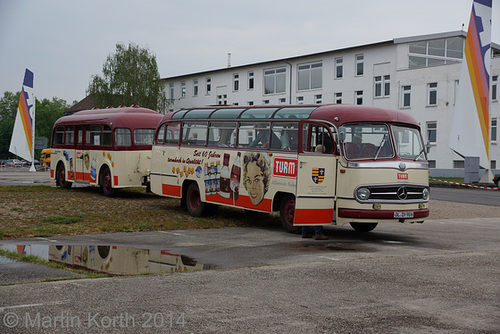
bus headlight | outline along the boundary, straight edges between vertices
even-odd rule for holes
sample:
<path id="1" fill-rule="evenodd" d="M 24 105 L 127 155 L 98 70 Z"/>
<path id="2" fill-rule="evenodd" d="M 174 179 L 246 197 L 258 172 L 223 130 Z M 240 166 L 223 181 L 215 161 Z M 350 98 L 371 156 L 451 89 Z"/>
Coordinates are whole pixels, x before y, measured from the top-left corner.
<path id="1" fill-rule="evenodd" d="M 367 188 L 359 188 L 357 191 L 357 197 L 361 200 L 368 200 L 370 196 L 370 190 Z"/>
<path id="2" fill-rule="evenodd" d="M 423 193 L 422 191 L 423 200 L 428 201 L 430 197 L 430 193 L 428 188 L 424 188 Z"/>

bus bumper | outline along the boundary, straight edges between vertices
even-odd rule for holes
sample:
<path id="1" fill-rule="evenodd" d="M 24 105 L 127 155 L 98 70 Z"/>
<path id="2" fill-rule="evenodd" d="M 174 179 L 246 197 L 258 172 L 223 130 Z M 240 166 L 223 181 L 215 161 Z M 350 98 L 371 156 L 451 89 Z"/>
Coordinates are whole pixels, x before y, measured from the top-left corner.
<path id="1" fill-rule="evenodd" d="M 372 210 L 352 209 L 348 209 L 338 208 L 338 217 L 346 219 L 352 222 L 356 222 L 361 220 L 372 221 L 396 221 L 403 222 L 407 221 L 411 222 L 420 221 L 424 218 L 429 216 L 429 209 L 425 208 L 424 209 L 410 210 L 399 211 L 395 210 Z"/>

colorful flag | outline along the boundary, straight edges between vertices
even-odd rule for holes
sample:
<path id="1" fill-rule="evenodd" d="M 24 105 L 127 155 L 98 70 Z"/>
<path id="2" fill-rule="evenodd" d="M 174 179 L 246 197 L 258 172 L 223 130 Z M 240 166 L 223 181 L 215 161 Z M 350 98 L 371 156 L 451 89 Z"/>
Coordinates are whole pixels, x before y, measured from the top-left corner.
<path id="1" fill-rule="evenodd" d="M 33 87 L 34 75 L 30 70 L 26 69 L 22 88 L 17 112 L 12 136 L 9 151 L 12 153 L 29 161 L 33 161 L 34 129 L 35 107 L 35 99 Z"/>
<path id="2" fill-rule="evenodd" d="M 492 0 L 474 0 L 465 45 L 460 78 L 451 128 L 449 147 L 462 157 L 480 157 L 480 167 L 489 169 L 489 131 L 490 126 L 489 111 L 490 51 L 491 34 Z"/>

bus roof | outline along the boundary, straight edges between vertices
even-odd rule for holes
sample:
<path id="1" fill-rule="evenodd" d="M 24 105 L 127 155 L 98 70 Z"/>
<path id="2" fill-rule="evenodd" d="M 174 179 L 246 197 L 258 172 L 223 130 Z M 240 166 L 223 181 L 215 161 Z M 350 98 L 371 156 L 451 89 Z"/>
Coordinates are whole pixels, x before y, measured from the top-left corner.
<path id="1" fill-rule="evenodd" d="M 270 105 L 260 106 L 214 106 L 182 109 L 169 113 L 164 116 L 162 121 L 181 119 L 190 119 L 194 120 L 207 119 L 232 119 L 255 120 L 274 119 L 278 120 L 287 119 L 297 119 L 327 120 L 339 126 L 346 123 L 361 122 L 380 122 L 401 123 L 413 125 L 419 127 L 418 123 L 413 117 L 406 113 L 401 111 L 384 108 L 368 106 L 333 104 L 328 105 L 282 105 L 274 106 Z"/>
<path id="2" fill-rule="evenodd" d="M 156 128 L 163 116 L 157 112 L 150 109 L 133 106 L 131 107 L 125 107 L 87 110 L 80 111 L 68 116 L 61 117 L 55 122 L 54 127 L 62 125 L 106 124 L 115 128 L 117 127 L 140 128 Z"/>

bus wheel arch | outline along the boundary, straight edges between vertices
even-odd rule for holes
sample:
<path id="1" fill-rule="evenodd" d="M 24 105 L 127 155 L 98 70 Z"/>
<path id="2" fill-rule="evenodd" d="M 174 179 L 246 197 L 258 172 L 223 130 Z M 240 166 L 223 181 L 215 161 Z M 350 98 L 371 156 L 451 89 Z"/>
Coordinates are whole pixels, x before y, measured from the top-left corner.
<path id="1" fill-rule="evenodd" d="M 378 223 L 359 223 L 351 222 L 350 224 L 351 226 L 355 231 L 364 233 L 369 232 L 376 228 L 376 225 L 377 227 Z"/>
<path id="2" fill-rule="evenodd" d="M 99 185 L 101 190 L 103 194 L 109 197 L 112 197 L 116 195 L 116 193 L 117 189 L 113 187 L 112 180 L 112 175 L 110 170 L 108 166 L 104 165 L 100 168 L 99 173 Z"/>
<path id="3" fill-rule="evenodd" d="M 66 177 L 67 173 L 66 174 L 66 169 L 63 162 L 59 161 L 56 168 L 56 185 L 60 187 L 62 189 L 70 189 L 72 185 L 72 183 L 67 181 Z"/>
<path id="4" fill-rule="evenodd" d="M 286 232 L 291 233 L 297 234 L 301 232 L 302 228 L 299 226 L 293 226 L 293 223 L 295 211 L 295 196 L 288 193 L 286 193 L 281 196 L 279 201 L 280 205 L 280 217 L 281 223 L 283 227 Z"/>

